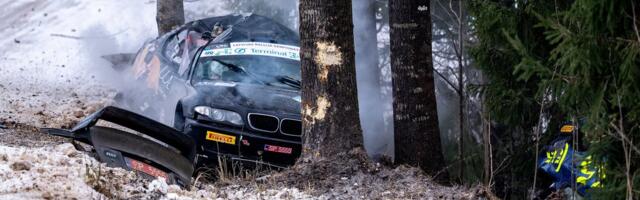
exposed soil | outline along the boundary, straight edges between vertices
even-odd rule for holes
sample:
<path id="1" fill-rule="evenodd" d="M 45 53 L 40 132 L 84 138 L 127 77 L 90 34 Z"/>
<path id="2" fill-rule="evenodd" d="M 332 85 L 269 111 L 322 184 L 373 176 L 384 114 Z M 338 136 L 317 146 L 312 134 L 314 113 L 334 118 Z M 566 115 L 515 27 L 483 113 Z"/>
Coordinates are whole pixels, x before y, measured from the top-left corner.
<path id="1" fill-rule="evenodd" d="M 2 101 L 0 101 L 0 124 L 6 128 L 31 129 L 44 127 L 59 128 L 70 128 L 87 115 L 92 113 L 106 105 L 113 104 L 113 97 L 115 97 L 116 92 L 103 86 L 98 85 L 90 87 L 76 87 L 67 85 L 53 86 L 47 86 L 28 84 L 19 84 L 2 85 L 0 81 L 0 94 L 2 94 Z"/>
<path id="2" fill-rule="evenodd" d="M 245 184 L 257 184 L 257 187 L 290 187 L 299 188 L 307 194 L 319 199 L 474 199 L 483 198 L 480 188 L 471 189 L 462 187 L 446 187 L 436 183 L 417 168 L 404 166 L 394 167 L 386 166 L 370 161 L 363 150 L 359 148 L 330 159 L 306 160 L 301 162 L 289 169 L 267 175 L 257 181 L 255 179 L 247 180 Z"/>
<path id="3" fill-rule="evenodd" d="M 36 132 L 35 133 L 33 129 L 30 128 L 26 129 L 0 129 L 0 145 L 10 147 L 38 147 L 53 146 L 61 144 L 66 142 L 70 142 L 70 140 L 59 137 L 52 136 L 45 134 L 40 134 Z"/>

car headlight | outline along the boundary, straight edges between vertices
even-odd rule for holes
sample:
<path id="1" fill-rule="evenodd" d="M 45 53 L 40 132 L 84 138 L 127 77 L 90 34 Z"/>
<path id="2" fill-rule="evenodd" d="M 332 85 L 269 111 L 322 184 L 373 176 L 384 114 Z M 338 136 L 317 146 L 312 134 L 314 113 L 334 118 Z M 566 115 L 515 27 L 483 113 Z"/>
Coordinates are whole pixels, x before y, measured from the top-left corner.
<path id="1" fill-rule="evenodd" d="M 199 114 L 206 116 L 215 121 L 222 122 L 227 122 L 236 125 L 243 125 L 243 121 L 241 115 L 235 112 L 226 110 L 213 108 L 206 106 L 196 106 L 193 110 Z"/>

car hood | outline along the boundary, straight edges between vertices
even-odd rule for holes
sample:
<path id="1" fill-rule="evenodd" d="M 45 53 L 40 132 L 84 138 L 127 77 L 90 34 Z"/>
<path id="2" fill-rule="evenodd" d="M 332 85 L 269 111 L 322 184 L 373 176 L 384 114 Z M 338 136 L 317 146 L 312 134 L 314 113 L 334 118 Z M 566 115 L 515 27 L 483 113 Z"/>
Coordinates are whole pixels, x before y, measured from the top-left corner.
<path id="1" fill-rule="evenodd" d="M 206 105 L 210 105 L 214 107 L 225 108 L 231 108 L 234 110 L 254 110 L 293 115 L 300 115 L 301 109 L 301 99 L 299 90 L 293 90 L 270 86 L 251 84 L 224 82 L 202 82 L 194 85 L 198 98 Z"/>

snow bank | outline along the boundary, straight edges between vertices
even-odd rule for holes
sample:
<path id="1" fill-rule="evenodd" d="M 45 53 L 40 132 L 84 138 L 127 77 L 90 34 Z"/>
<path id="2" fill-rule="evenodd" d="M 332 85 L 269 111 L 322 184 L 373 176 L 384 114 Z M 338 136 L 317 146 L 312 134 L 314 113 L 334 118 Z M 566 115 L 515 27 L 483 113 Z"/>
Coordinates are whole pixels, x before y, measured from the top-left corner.
<path id="1" fill-rule="evenodd" d="M 81 153 L 77 152 L 71 144 L 66 143 L 55 147 L 33 148 L 17 148 L 0 146 L 0 189 L 0 199 L 45 198 L 65 199 L 74 198 L 80 199 L 93 198 L 101 198 L 103 195 L 97 192 L 84 182 L 85 174 L 88 166 L 97 164 L 95 160 Z"/>
<path id="2" fill-rule="evenodd" d="M 64 143 L 56 146 L 47 146 L 39 148 L 0 146 L 0 199 L 102 199 L 106 198 L 127 199 L 250 199 L 311 199 L 311 196 L 295 188 L 260 188 L 255 185 L 250 186 L 237 184 L 221 187 L 207 184 L 203 184 L 198 188 L 191 190 L 184 190 L 175 185 L 168 185 L 162 180 L 147 181 L 138 177 L 135 173 L 116 168 L 106 167 L 85 153 L 77 151 L 71 143 Z"/>

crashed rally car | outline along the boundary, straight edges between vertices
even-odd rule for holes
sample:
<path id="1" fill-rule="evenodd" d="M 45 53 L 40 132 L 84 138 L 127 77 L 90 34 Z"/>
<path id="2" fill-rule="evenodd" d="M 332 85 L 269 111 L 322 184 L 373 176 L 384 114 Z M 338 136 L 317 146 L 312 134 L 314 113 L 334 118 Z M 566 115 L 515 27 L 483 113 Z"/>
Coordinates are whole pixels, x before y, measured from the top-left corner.
<path id="1" fill-rule="evenodd" d="M 295 32 L 272 20 L 258 15 L 231 15 L 204 19 L 190 22 L 154 40 L 147 42 L 132 60 L 132 67 L 119 69 L 134 81 L 135 87 L 121 92 L 117 98 L 117 107 L 107 107 L 87 117 L 70 130 L 42 129 L 49 134 L 73 138 L 77 141 L 93 145 L 99 159 L 109 165 L 137 171 L 148 177 L 163 177 L 170 182 L 185 186 L 190 184 L 191 177 L 199 168 L 216 165 L 220 157 L 228 158 L 233 161 L 264 164 L 269 166 L 282 167 L 293 164 L 301 152 L 300 69 L 299 38 Z M 99 126 L 95 125 L 100 119 L 125 128 Z"/>

